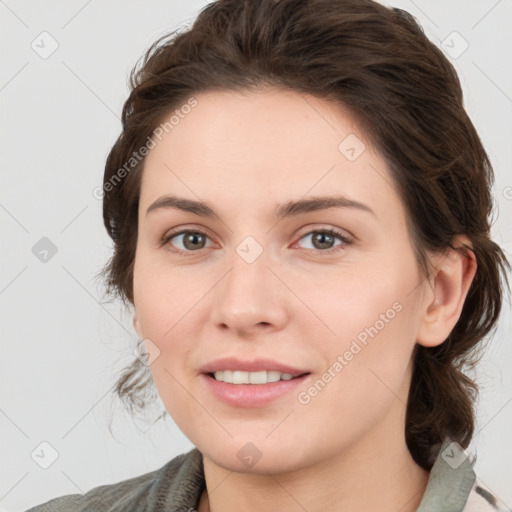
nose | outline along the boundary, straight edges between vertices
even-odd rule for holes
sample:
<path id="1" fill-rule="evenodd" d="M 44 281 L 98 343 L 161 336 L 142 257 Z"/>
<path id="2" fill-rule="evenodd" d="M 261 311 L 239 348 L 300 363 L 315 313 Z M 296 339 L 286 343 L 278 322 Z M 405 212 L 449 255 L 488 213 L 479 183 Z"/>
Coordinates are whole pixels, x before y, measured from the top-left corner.
<path id="1" fill-rule="evenodd" d="M 228 272 L 213 290 L 211 319 L 216 327 L 224 331 L 233 330 L 233 337 L 245 338 L 260 334 L 264 331 L 268 333 L 282 329 L 288 318 L 288 303 L 290 297 L 286 287 L 278 276 L 279 272 L 263 252 L 256 260 L 250 263 L 236 253 L 231 258 Z"/>

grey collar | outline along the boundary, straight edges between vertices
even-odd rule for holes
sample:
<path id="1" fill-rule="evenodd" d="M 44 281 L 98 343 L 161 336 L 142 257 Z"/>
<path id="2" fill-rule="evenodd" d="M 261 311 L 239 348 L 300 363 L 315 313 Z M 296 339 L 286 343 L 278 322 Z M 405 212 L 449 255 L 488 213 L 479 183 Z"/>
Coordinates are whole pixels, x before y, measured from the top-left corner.
<path id="1" fill-rule="evenodd" d="M 459 512 L 463 511 L 476 478 L 472 463 L 460 446 L 448 437 L 442 445 L 432 468 L 426 489 L 417 511 L 418 512 Z"/>

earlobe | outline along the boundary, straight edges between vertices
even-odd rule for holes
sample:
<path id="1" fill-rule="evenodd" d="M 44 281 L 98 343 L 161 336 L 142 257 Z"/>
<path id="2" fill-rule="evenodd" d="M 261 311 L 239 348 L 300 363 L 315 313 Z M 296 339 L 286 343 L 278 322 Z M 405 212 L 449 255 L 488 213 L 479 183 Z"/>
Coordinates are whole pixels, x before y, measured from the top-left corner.
<path id="1" fill-rule="evenodd" d="M 140 324 L 135 314 L 134 314 L 132 323 L 135 331 L 140 339 L 142 339 L 143 338 L 141 329 Z"/>
<path id="2" fill-rule="evenodd" d="M 477 264 L 474 252 L 470 249 L 471 243 L 467 237 L 461 236 L 455 239 L 453 245 L 457 250 L 449 249 L 447 253 L 436 257 L 435 274 L 431 282 L 433 297 L 430 295 L 425 305 L 417 336 L 417 342 L 421 345 L 428 347 L 440 345 L 450 334 L 460 317 L 464 303 L 477 269 Z"/>

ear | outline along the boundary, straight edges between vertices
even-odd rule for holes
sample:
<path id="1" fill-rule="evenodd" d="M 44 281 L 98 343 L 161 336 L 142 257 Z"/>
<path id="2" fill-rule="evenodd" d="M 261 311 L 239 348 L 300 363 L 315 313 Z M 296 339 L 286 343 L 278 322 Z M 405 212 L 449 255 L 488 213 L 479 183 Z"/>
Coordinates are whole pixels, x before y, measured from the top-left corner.
<path id="1" fill-rule="evenodd" d="M 447 252 L 440 255 L 435 255 L 433 261 L 435 269 L 430 281 L 430 290 L 425 295 L 425 301 L 422 311 L 422 316 L 417 336 L 417 343 L 423 346 L 430 347 L 437 346 L 444 342 L 458 321 L 469 289 L 477 270 L 477 262 L 473 251 L 463 246 L 472 247 L 471 241 L 465 236 L 456 236 L 452 244 L 459 252 L 449 248 Z"/>
<path id="2" fill-rule="evenodd" d="M 137 334 L 140 339 L 143 339 L 141 326 L 137 318 L 136 314 L 134 314 L 133 319 L 133 327 Z"/>

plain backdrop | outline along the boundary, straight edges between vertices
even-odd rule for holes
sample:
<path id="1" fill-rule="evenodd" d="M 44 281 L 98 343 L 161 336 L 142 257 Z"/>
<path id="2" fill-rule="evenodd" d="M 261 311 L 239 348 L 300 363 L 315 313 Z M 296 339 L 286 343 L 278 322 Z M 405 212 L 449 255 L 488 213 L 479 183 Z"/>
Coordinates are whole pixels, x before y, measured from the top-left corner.
<path id="1" fill-rule="evenodd" d="M 0 215 L 2 242 L 0 273 L 1 347 L 0 459 L 1 463 L 0 508 L 7 511 L 22 510 L 60 495 L 85 492 L 96 486 L 113 483 L 157 469 L 175 456 L 193 447 L 170 418 L 150 426 L 163 406 L 159 398 L 146 419 L 133 420 L 110 393 L 118 372 L 132 360 L 136 339 L 130 316 L 119 303 L 101 304 L 102 287 L 94 277 L 111 254 L 112 245 L 102 224 L 101 201 L 95 198 L 92 190 L 101 185 L 105 159 L 121 128 L 120 113 L 128 93 L 127 76 L 137 59 L 158 36 L 191 22 L 206 3 L 201 0 L 152 0 L 125 2 L 118 0 L 0 0 L 1 52 L 0 83 L 1 119 L 0 153 L 1 159 Z M 511 0 L 402 0 L 385 3 L 404 8 L 419 20 L 430 39 L 444 49 L 459 73 L 464 89 L 466 106 L 496 170 L 497 219 L 492 231 L 496 241 L 512 252 L 512 148 Z M 512 359 L 510 302 L 506 302 L 498 330 L 476 375 L 481 388 L 476 436 L 468 452 L 477 454 L 476 473 L 484 483 L 512 508 L 512 441 L 509 429 L 512 422 Z M 112 436 L 108 428 L 109 415 L 114 416 Z"/>

